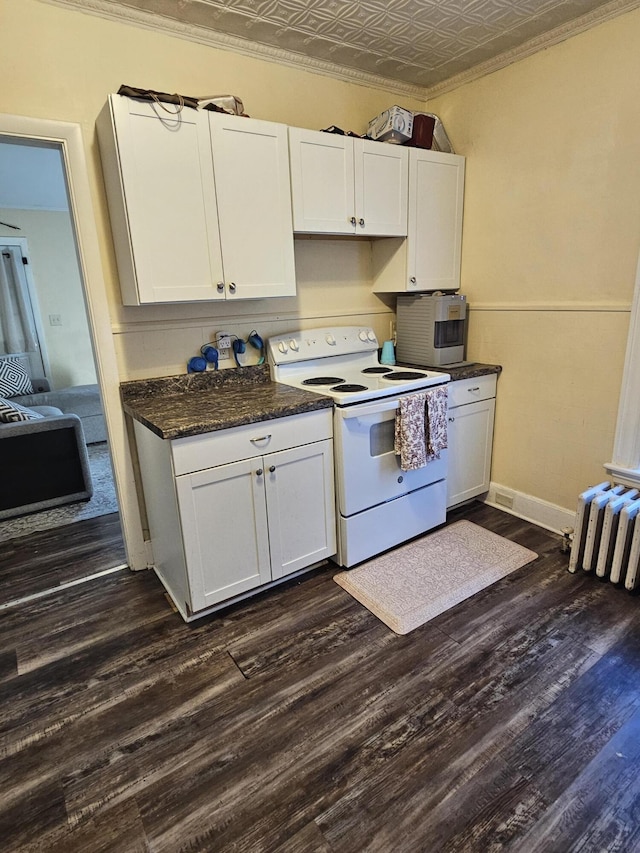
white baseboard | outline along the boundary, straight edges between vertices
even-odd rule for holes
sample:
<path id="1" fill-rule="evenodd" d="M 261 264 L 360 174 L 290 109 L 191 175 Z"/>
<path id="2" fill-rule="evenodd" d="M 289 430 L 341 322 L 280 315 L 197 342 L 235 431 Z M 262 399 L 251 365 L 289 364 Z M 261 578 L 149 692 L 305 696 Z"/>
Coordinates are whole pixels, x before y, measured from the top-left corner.
<path id="1" fill-rule="evenodd" d="M 575 512 L 527 494 L 508 488 L 496 483 L 491 482 L 489 491 L 484 499 L 485 503 L 561 535 L 563 528 L 575 526 Z"/>

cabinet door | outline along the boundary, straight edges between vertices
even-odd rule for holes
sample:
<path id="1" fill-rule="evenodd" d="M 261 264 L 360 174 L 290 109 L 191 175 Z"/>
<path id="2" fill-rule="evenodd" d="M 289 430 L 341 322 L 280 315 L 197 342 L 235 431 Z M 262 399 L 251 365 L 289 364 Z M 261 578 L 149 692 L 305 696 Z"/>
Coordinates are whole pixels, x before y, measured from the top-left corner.
<path id="1" fill-rule="evenodd" d="M 451 408 L 448 414 L 448 463 L 447 486 L 447 508 L 487 491 L 490 485 L 491 459 L 495 404 L 495 398 Z"/>
<path id="2" fill-rule="evenodd" d="M 113 127 L 103 130 L 105 174 L 125 304 L 136 304 L 208 300 L 225 298 L 216 285 L 223 279 L 210 140 L 207 118 L 193 109 L 185 108 L 177 113 L 172 105 L 166 105 L 168 112 L 159 105 L 115 95 L 110 98 Z M 110 140 L 105 136 L 110 133 L 116 136 Z"/>
<path id="3" fill-rule="evenodd" d="M 264 456 L 272 573 L 273 578 L 279 578 L 333 555 L 336 551 L 333 464 L 333 441 L 327 440 Z"/>
<path id="4" fill-rule="evenodd" d="M 407 247 L 407 290 L 454 290 L 460 288 L 460 271 L 465 159 L 460 156 L 413 148 L 409 153 L 409 213 Z"/>
<path id="5" fill-rule="evenodd" d="M 227 299 L 274 297 L 295 295 L 296 290 L 287 130 L 286 125 L 209 112 L 223 260 Z"/>
<path id="6" fill-rule="evenodd" d="M 407 149 L 400 146 L 367 140 L 354 139 L 355 213 L 357 221 L 356 233 L 365 235 L 400 236 L 407 236 L 408 186 L 408 173 L 409 153 Z"/>
<path id="7" fill-rule="evenodd" d="M 191 610 L 196 611 L 237 595 L 271 580 L 265 495 L 262 459 L 258 458 L 220 466 L 195 473 L 176 477 L 179 510 L 191 596 Z"/>
<path id="8" fill-rule="evenodd" d="M 304 233 L 355 234 L 355 222 L 353 144 L 352 138 L 334 134 L 289 127 L 290 159 L 294 231 Z"/>

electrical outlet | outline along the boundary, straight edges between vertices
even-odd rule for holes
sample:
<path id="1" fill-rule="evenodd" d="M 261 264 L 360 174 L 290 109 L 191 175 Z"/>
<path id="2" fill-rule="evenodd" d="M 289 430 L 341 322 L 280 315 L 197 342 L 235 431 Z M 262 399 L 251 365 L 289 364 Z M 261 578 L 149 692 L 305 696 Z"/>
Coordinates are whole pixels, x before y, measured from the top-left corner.
<path id="1" fill-rule="evenodd" d="M 215 336 L 215 345 L 219 353 L 219 360 L 223 361 L 231 359 L 231 338 L 230 334 L 223 331 L 218 331 Z"/>
<path id="2" fill-rule="evenodd" d="M 49 314 L 49 321 L 51 326 L 63 326 L 62 318 L 60 314 Z"/>

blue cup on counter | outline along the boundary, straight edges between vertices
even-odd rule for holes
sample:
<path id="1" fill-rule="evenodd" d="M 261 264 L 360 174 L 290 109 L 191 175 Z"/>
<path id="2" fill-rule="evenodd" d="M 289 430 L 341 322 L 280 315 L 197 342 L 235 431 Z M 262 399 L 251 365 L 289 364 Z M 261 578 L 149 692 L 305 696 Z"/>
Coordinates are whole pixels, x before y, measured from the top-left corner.
<path id="1" fill-rule="evenodd" d="M 396 361 L 393 340 L 388 340 L 383 342 L 380 360 L 380 364 L 391 365 L 395 365 Z"/>

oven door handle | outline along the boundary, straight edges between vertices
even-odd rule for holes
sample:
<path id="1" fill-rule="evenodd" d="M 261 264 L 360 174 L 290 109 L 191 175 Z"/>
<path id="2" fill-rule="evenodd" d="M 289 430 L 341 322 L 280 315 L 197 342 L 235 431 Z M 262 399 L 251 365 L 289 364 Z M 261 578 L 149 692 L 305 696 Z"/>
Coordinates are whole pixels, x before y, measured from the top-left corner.
<path id="1" fill-rule="evenodd" d="M 343 419 L 350 419 L 364 417 L 398 409 L 399 404 L 397 398 L 389 401 L 365 405 L 357 405 L 352 408 L 341 409 L 340 412 Z"/>

